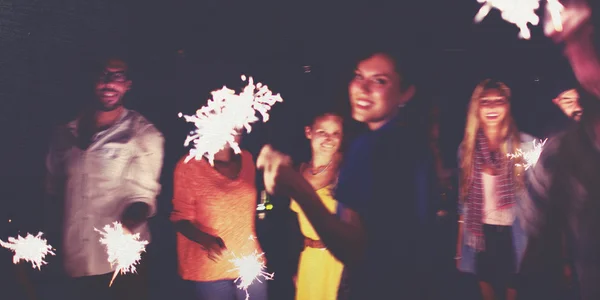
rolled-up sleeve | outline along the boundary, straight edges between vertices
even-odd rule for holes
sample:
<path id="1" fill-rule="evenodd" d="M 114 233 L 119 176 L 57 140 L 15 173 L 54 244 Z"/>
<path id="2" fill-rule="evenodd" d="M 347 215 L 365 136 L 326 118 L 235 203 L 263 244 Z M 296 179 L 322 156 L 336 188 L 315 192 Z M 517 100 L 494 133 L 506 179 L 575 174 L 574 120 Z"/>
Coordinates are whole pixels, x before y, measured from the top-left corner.
<path id="1" fill-rule="evenodd" d="M 157 195 L 160 193 L 161 187 L 159 180 L 163 164 L 164 150 L 164 136 L 152 125 L 148 125 L 137 135 L 137 147 L 135 156 L 133 158 L 125 179 L 125 184 L 127 193 L 126 197 L 126 201 L 124 209 L 129 205 L 136 202 L 142 202 L 150 206 L 149 217 L 155 216 L 157 208 Z"/>
<path id="2" fill-rule="evenodd" d="M 190 187 L 188 183 L 189 177 L 189 167 L 182 158 L 178 163 L 175 169 L 174 176 L 174 187 L 172 204 L 173 202 L 173 210 L 170 218 L 172 222 L 176 222 L 186 220 L 194 222 L 195 220 L 195 199 L 189 195 L 188 191 Z"/>
<path id="3" fill-rule="evenodd" d="M 45 193 L 50 196 L 57 196 L 62 188 L 61 186 L 61 182 L 63 178 L 63 171 L 61 167 L 61 155 L 59 150 L 61 147 L 61 143 L 64 138 L 64 127 L 60 127 L 53 131 L 50 141 L 49 150 L 46 156 L 45 165 L 46 169 L 44 181 L 44 185 Z"/>

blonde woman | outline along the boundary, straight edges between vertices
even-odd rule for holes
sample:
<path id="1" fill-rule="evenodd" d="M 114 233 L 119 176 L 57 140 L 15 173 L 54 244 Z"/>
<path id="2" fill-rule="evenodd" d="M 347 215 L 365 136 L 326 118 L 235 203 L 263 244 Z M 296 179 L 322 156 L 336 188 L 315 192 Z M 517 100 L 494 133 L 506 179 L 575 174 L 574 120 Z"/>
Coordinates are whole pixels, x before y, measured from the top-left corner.
<path id="1" fill-rule="evenodd" d="M 459 149 L 458 159 L 460 171 L 460 213 L 456 260 L 458 269 L 463 272 L 472 273 L 477 276 L 484 300 L 495 300 L 495 294 L 505 294 L 507 299 L 516 299 L 516 276 L 527 243 L 527 239 L 519 223 L 518 214 L 518 204 L 525 195 L 523 188 L 523 168 L 516 166 L 517 161 L 507 158 L 507 154 L 530 145 L 533 138 L 518 131 L 510 112 L 511 91 L 503 82 L 487 79 L 478 84 L 474 91 L 469 105 L 466 126 L 463 140 Z"/>

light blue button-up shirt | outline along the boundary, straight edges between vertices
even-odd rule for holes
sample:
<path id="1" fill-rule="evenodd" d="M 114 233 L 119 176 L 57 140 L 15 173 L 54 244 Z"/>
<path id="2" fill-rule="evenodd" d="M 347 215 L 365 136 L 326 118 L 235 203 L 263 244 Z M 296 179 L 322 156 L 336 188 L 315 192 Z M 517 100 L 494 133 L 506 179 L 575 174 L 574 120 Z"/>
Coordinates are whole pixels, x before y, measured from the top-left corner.
<path id="1" fill-rule="evenodd" d="M 48 176 L 47 181 L 47 193 L 62 197 L 63 203 L 51 203 L 50 206 L 63 205 L 62 231 L 63 241 L 60 251 L 63 255 L 65 271 L 72 277 L 99 275 L 114 272 L 109 262 L 105 246 L 98 242 L 101 236 L 93 228 L 101 230 L 104 226 L 120 220 L 126 207 L 135 202 L 142 202 L 149 205 L 151 217 L 156 213 L 156 198 L 160 190 L 159 179 L 163 163 L 164 147 L 164 139 L 161 133 L 146 119 L 140 114 L 131 110 L 125 110 L 117 122 L 109 128 L 94 135 L 88 149 L 82 149 L 77 146 L 77 120 L 58 128 L 52 140 L 46 163 Z M 134 230 L 145 240 L 150 240 L 149 226 L 145 223 Z"/>

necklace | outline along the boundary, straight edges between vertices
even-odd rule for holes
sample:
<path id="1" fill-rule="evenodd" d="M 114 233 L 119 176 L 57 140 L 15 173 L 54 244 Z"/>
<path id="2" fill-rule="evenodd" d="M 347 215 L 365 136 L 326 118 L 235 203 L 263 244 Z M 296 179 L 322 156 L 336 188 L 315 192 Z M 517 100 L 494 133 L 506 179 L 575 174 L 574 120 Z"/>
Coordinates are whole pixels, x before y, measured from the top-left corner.
<path id="1" fill-rule="evenodd" d="M 333 157 L 321 171 L 315 172 L 311 162 L 311 166 L 310 173 L 314 176 L 318 175 L 324 172 L 328 169 L 330 165 L 333 160 Z"/>

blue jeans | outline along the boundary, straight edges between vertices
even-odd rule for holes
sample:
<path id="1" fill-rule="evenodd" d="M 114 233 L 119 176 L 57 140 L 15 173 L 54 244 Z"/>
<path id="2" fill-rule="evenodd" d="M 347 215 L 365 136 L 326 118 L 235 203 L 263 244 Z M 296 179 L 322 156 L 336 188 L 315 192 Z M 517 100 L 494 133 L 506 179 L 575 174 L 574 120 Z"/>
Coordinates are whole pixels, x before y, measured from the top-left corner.
<path id="1" fill-rule="evenodd" d="M 233 280 L 218 280 L 220 281 L 200 282 L 192 282 L 194 289 L 195 300 L 245 300 L 247 295 L 245 290 L 239 289 Z M 257 281 L 253 282 L 248 288 L 247 292 L 251 300 L 268 300 L 267 291 L 267 284 L 265 280 L 262 280 L 262 283 Z"/>

